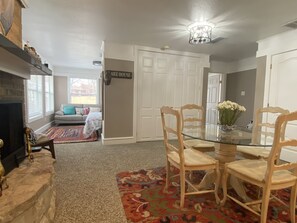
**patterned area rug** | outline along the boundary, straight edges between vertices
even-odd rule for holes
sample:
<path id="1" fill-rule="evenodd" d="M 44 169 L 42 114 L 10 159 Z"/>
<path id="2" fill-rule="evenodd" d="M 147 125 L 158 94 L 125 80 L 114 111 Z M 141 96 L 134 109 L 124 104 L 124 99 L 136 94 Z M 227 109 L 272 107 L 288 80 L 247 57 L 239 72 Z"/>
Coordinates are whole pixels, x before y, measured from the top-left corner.
<path id="1" fill-rule="evenodd" d="M 98 136 L 97 136 L 96 132 L 93 132 L 91 136 L 87 138 L 84 138 L 83 131 L 84 126 L 82 125 L 78 125 L 80 126 L 62 126 L 52 127 L 49 129 L 48 129 L 46 133 L 49 138 L 54 139 L 54 143 L 70 143 L 87 142 L 94 141 L 98 140 Z"/>
<path id="2" fill-rule="evenodd" d="M 128 222 L 147 223 L 181 223 L 185 222 L 202 223 L 254 223 L 259 222 L 259 218 L 254 214 L 244 209 L 232 201 L 228 200 L 224 206 L 218 207 L 215 202 L 215 198 L 213 193 L 200 195 L 186 196 L 184 210 L 179 210 L 179 187 L 178 183 L 173 183 L 169 188 L 169 193 L 164 193 L 165 179 L 165 167 L 155 168 L 155 169 L 124 172 L 117 174 L 117 182 L 122 202 Z M 289 209 L 275 200 L 270 202 L 267 222 L 271 223 L 282 222 L 290 222 Z M 290 197 L 289 190 L 283 190 L 277 195 L 287 202 Z M 248 195 L 255 195 L 255 189 L 247 185 Z M 203 176 L 203 172 L 196 174 L 201 180 Z"/>

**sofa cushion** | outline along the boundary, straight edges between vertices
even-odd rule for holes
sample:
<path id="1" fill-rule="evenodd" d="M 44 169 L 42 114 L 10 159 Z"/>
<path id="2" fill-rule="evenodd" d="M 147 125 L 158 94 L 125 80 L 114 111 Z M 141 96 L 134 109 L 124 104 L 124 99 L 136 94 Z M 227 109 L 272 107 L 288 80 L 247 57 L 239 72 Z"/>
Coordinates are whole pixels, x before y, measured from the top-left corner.
<path id="1" fill-rule="evenodd" d="M 75 108 L 76 107 L 72 106 L 68 105 L 70 106 L 64 106 L 63 111 L 65 116 L 66 115 L 72 115 L 76 114 Z"/>
<path id="2" fill-rule="evenodd" d="M 73 122 L 80 121 L 84 121 L 83 116 L 81 115 L 65 115 L 61 116 L 55 116 L 55 120 L 60 120 L 69 122 L 70 121 L 75 121 Z"/>
<path id="3" fill-rule="evenodd" d="M 82 109 L 83 105 L 81 104 L 72 104 L 68 103 L 70 104 L 61 104 L 60 109 L 62 111 L 63 111 L 65 106 L 74 106 L 76 108 L 81 107 Z"/>
<path id="4" fill-rule="evenodd" d="M 83 115 L 88 115 L 90 111 L 90 108 L 88 107 L 84 107 L 83 110 Z"/>
<path id="5" fill-rule="evenodd" d="M 100 112 L 100 108 L 98 107 L 90 107 L 90 113 L 95 112 Z"/>
<path id="6" fill-rule="evenodd" d="M 79 107 L 75 107 L 76 115 L 83 115 L 83 110 L 84 108 Z"/>

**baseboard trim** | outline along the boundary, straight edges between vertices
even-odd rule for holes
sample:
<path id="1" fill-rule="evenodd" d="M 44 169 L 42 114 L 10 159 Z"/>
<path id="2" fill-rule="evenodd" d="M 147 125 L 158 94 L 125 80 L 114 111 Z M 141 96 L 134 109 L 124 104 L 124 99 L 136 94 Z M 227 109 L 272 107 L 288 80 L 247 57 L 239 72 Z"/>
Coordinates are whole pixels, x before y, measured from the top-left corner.
<path id="1" fill-rule="evenodd" d="M 134 137 L 127 137 L 111 138 L 104 138 L 103 134 L 101 134 L 102 144 L 105 145 L 112 145 L 123 144 L 127 144 L 136 143 L 136 141 Z"/>
<path id="2" fill-rule="evenodd" d="M 280 159 L 288 162 L 296 162 L 297 152 L 295 151 L 293 151 L 289 149 L 284 148 L 281 153 Z"/>
<path id="3" fill-rule="evenodd" d="M 35 132 L 38 133 L 42 133 L 43 132 L 52 126 L 53 126 L 54 122 L 55 121 L 52 121 L 50 122 L 36 130 Z"/>

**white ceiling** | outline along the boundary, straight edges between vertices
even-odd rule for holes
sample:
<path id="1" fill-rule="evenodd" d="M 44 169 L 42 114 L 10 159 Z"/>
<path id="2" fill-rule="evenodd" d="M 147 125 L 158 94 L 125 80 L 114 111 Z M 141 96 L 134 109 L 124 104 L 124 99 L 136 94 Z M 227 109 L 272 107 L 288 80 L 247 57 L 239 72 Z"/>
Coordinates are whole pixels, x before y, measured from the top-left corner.
<path id="1" fill-rule="evenodd" d="M 257 45 L 256 41 L 290 29 L 282 26 L 287 22 L 297 19 L 297 0 L 292 0 L 28 0 L 29 8 L 23 10 L 23 40 L 28 42 L 51 64 L 58 67 L 68 67 L 86 69 L 93 69 L 92 60 L 100 60 L 100 49 L 102 41 L 140 45 L 160 48 L 167 44 L 173 50 L 185 51 L 209 54 L 213 60 L 230 62 L 256 55 Z M 215 44 L 195 45 L 189 45 L 188 40 L 189 35 L 186 27 L 190 22 L 204 20 L 214 23 L 216 27 L 213 33 L 214 37 L 224 37 L 225 39 Z"/>

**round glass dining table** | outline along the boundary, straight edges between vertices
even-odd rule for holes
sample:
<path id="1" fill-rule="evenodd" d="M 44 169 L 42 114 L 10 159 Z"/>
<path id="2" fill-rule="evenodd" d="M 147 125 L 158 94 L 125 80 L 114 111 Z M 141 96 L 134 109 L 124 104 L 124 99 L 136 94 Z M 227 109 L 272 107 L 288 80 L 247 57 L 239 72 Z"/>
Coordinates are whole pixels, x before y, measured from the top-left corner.
<path id="1" fill-rule="evenodd" d="M 264 147 L 272 147 L 272 142 L 266 141 L 262 141 L 259 143 L 252 143 L 252 132 L 246 128 L 238 126 L 234 127 L 231 131 L 225 131 L 221 130 L 221 125 L 207 124 L 198 128 L 188 129 L 184 130 L 182 133 L 185 139 L 198 139 L 203 141 L 210 142 L 214 143 L 215 151 L 215 155 L 216 159 L 220 161 L 220 165 L 224 165 L 224 163 L 234 161 L 236 157 L 236 150 L 237 146 Z"/>
<path id="2" fill-rule="evenodd" d="M 220 125 L 207 124 L 198 128 L 187 129 L 182 132 L 185 140 L 190 139 L 197 139 L 208 142 L 214 143 L 215 152 L 214 156 L 219 162 L 220 168 L 222 172 L 225 164 L 226 163 L 231 162 L 236 159 L 237 150 L 237 146 L 244 146 L 271 147 L 273 142 L 267 142 L 261 141 L 261 143 L 252 143 L 252 133 L 246 128 L 238 126 L 234 127 L 231 131 L 222 131 Z M 231 184 L 238 194 L 245 200 L 249 199 L 248 198 L 243 187 L 242 183 L 233 178 Z M 201 182 L 199 187 L 207 187 L 210 183 L 214 181 L 213 173 L 207 173 Z"/>

